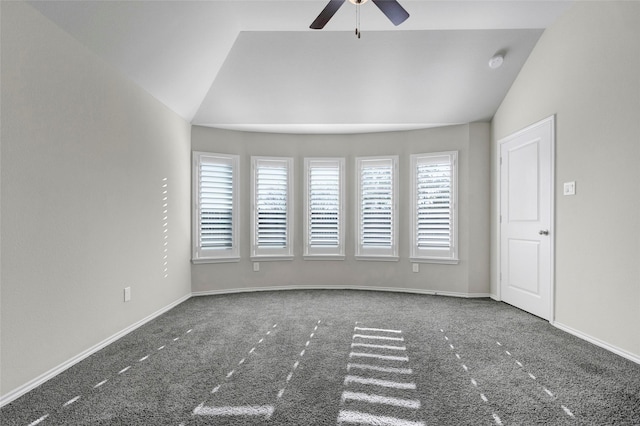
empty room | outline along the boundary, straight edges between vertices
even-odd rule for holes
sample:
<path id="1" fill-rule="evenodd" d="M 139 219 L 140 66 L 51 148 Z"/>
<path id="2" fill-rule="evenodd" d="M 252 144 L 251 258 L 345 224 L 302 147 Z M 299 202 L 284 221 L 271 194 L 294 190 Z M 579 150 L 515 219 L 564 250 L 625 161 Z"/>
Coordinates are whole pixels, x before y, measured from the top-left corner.
<path id="1" fill-rule="evenodd" d="M 0 6 L 0 423 L 4 425 L 490 425 L 640 425 L 640 1 L 419 0 L 0 1 Z"/>

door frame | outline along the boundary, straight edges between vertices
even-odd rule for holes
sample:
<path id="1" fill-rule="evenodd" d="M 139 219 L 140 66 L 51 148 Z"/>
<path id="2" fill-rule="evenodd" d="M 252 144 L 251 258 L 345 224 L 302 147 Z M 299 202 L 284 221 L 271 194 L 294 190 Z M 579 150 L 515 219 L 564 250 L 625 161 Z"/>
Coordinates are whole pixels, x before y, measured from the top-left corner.
<path id="1" fill-rule="evenodd" d="M 551 163 L 550 172 L 550 230 L 550 290 L 549 322 L 553 324 L 555 320 L 555 214 L 555 176 L 556 172 L 555 151 L 556 133 L 555 114 L 532 124 L 509 135 L 498 140 L 497 147 L 497 157 L 498 164 L 497 183 L 498 187 L 497 202 L 498 209 L 497 228 L 497 277 L 498 281 L 496 291 L 498 301 L 502 301 L 502 280 L 501 276 L 502 268 L 502 248 L 501 244 L 502 238 L 502 228 L 501 223 L 503 191 L 502 184 L 502 174 L 501 159 L 502 145 L 523 134 L 539 126 L 550 124 L 551 148 L 550 159 Z"/>

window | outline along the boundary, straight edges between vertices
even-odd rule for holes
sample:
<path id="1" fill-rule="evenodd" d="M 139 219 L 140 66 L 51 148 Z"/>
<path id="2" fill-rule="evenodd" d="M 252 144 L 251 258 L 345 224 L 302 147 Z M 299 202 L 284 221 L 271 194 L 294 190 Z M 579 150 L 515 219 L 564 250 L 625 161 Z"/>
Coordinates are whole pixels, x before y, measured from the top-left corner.
<path id="1" fill-rule="evenodd" d="M 364 260 L 398 260 L 398 232 L 397 213 L 398 205 L 397 201 L 398 187 L 398 156 L 388 157 L 364 157 L 356 158 L 356 193 L 358 197 L 356 209 L 357 236 L 356 247 L 356 258 Z"/>
<path id="2" fill-rule="evenodd" d="M 194 202 L 193 217 L 193 245 L 192 262 L 197 263 L 235 261 L 239 261 L 239 251 L 237 234 L 238 220 L 238 156 L 232 155 L 193 152 L 193 198 Z"/>
<path id="3" fill-rule="evenodd" d="M 305 168 L 305 200 L 304 209 L 305 213 L 304 230 L 305 258 L 326 259 L 344 259 L 344 227 L 343 223 L 344 175 L 344 158 L 305 158 L 304 164 Z"/>
<path id="4" fill-rule="evenodd" d="M 252 246 L 252 257 L 259 257 L 263 260 L 289 259 L 293 257 L 293 162 L 293 158 L 257 157 L 252 157 L 252 213 L 253 217 L 251 230 Z"/>
<path id="5" fill-rule="evenodd" d="M 411 170 L 412 192 L 411 202 L 412 228 L 412 236 L 411 259 L 418 262 L 451 263 L 458 263 L 456 222 L 457 186 L 457 151 L 428 154 L 417 154 L 411 156 Z"/>

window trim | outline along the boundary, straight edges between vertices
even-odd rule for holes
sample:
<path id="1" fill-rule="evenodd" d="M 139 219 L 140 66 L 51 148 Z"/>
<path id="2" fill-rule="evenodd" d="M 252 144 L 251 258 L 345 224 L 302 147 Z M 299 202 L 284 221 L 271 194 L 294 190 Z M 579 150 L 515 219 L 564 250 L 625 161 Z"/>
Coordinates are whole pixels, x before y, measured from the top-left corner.
<path id="1" fill-rule="evenodd" d="M 239 174 L 239 155 L 213 153 L 198 151 L 193 151 L 192 157 L 192 264 L 209 263 L 240 262 L 240 251 L 238 235 L 239 211 L 239 195 L 240 181 Z M 215 162 L 220 163 L 230 164 L 232 168 L 232 244 L 231 249 L 207 248 L 201 247 L 200 242 L 201 227 L 200 216 L 201 211 L 200 200 L 200 175 L 201 165 L 208 160 L 211 164 Z"/>
<path id="2" fill-rule="evenodd" d="M 304 249 L 303 258 L 306 260 L 345 260 L 345 218 L 344 214 L 345 186 L 345 157 L 304 157 L 304 204 L 303 208 L 304 216 L 303 224 L 304 228 Z M 339 182 L 338 211 L 338 246 L 334 248 L 326 248 L 314 247 L 310 245 L 309 240 L 311 228 L 310 202 L 311 168 L 316 164 L 324 164 L 322 163 L 338 167 Z"/>
<path id="3" fill-rule="evenodd" d="M 269 261 L 288 260 L 293 260 L 294 256 L 294 161 L 293 157 L 281 157 L 251 156 L 251 215 L 250 224 L 251 230 L 250 234 L 251 242 L 251 260 Z M 284 248 L 257 247 L 257 233 L 258 229 L 257 214 L 257 194 L 256 190 L 257 168 L 261 162 L 282 163 L 286 166 L 287 174 L 287 194 L 286 223 L 286 244 Z"/>
<path id="4" fill-rule="evenodd" d="M 441 152 L 414 154 L 410 156 L 411 202 L 410 210 L 411 236 L 410 262 L 421 263 L 459 264 L 458 250 L 458 151 L 445 151 Z M 418 230 L 417 205 L 417 168 L 420 163 L 426 161 L 440 161 L 445 158 L 451 163 L 451 198 L 450 203 L 451 207 L 450 228 L 451 231 L 449 248 L 419 248 L 417 240 Z"/>
<path id="5" fill-rule="evenodd" d="M 399 213 L 398 209 L 399 187 L 399 175 L 398 171 L 399 163 L 399 155 L 392 155 L 388 156 L 377 156 L 355 157 L 355 183 L 356 187 L 355 194 L 355 256 L 356 260 L 373 261 L 399 261 L 398 249 L 399 245 Z M 364 164 L 378 162 L 382 163 L 391 161 L 392 170 L 392 243 L 390 248 L 385 248 L 363 247 L 361 243 L 361 230 L 362 196 L 361 192 L 362 190 L 361 171 Z"/>

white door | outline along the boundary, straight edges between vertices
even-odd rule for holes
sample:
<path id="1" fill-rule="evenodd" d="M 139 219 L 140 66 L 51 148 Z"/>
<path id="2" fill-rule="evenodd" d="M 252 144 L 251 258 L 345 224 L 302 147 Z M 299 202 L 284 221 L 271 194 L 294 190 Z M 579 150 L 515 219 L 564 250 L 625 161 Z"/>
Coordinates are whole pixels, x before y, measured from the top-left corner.
<path id="1" fill-rule="evenodd" d="M 553 180 L 554 117 L 550 117 L 500 141 L 501 166 L 500 171 L 500 295 L 502 300 L 535 315 L 551 321 L 553 302 Z"/>

